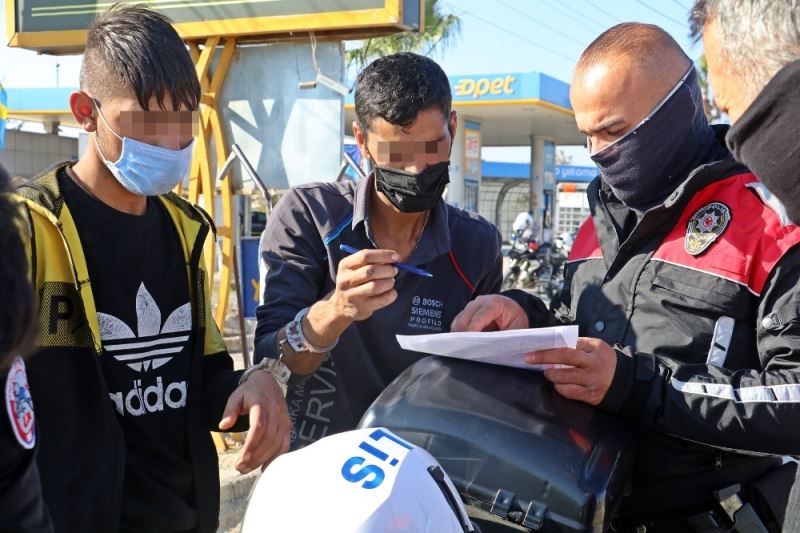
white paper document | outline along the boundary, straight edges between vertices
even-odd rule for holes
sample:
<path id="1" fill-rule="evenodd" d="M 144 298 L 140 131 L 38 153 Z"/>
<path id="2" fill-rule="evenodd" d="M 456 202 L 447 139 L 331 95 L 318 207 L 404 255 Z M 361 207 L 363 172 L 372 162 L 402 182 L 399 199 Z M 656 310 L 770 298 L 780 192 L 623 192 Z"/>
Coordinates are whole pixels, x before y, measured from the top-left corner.
<path id="1" fill-rule="evenodd" d="M 471 332 L 416 335 L 396 335 L 401 348 L 420 352 L 468 360 L 528 369 L 542 369 L 555 366 L 553 365 L 530 365 L 525 362 L 524 357 L 527 352 L 559 348 L 575 348 L 578 336 L 578 326 L 560 326 L 556 327 L 512 330 L 496 332 Z M 555 365 L 564 368 L 567 365 Z"/>

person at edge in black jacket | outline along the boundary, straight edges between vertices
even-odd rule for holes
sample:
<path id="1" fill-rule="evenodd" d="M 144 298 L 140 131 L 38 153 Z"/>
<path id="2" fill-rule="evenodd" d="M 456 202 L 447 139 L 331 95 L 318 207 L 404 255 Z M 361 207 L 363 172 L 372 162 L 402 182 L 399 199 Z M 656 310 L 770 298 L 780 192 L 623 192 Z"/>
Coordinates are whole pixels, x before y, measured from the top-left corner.
<path id="1" fill-rule="evenodd" d="M 732 126 L 725 138 L 735 158 L 749 167 L 754 173 L 785 206 L 786 215 L 796 225 L 800 220 L 800 143 L 797 136 L 800 116 L 800 3 L 796 0 L 696 0 L 691 13 L 692 34 L 696 40 L 702 35 L 709 75 L 709 80 L 717 107 L 731 119 Z M 800 529 L 800 473 L 789 496 L 783 528 L 784 533 L 797 533 Z M 800 447 L 792 452 L 800 455 Z"/>
<path id="2" fill-rule="evenodd" d="M 3 405 L 0 409 L 0 493 L 0 531 L 13 531 L 19 533 L 44 533 L 52 531 L 52 523 L 43 501 L 38 468 L 35 461 L 37 437 L 33 404 L 22 355 L 30 349 L 36 321 L 36 304 L 33 290 L 29 280 L 29 265 L 25 248 L 20 232 L 26 229 L 18 203 L 10 194 L 10 177 L 0 165 L 0 292 L 3 296 L 3 304 L 0 308 L 0 384 L 3 388 Z"/>
<path id="3" fill-rule="evenodd" d="M 800 418 L 800 315 L 800 230 L 782 217 L 782 208 L 753 174 L 734 160 L 724 145 L 725 128 L 710 127 L 705 116 L 699 83 L 692 63 L 671 36 L 656 26 L 628 22 L 605 31 L 584 51 L 575 69 L 570 96 L 578 127 L 587 135 L 587 147 L 600 172 L 587 191 L 592 215 L 580 228 L 566 267 L 564 289 L 548 309 L 537 297 L 517 291 L 476 298 L 453 323 L 453 330 L 507 329 L 572 324 L 579 325 L 578 349 L 560 349 L 528 354 L 529 363 L 566 364 L 574 368 L 551 368 L 544 373 L 561 395 L 617 413 L 633 424 L 638 438 L 631 494 L 624 499 L 614 527 L 619 531 L 730 531 L 728 511 L 721 506 L 719 491 L 729 489 L 773 531 L 779 530 L 783 511 L 767 504 L 787 497 L 789 486 L 772 480 L 787 477 L 781 456 L 800 448 L 800 432 L 791 430 Z M 772 496 L 765 495 L 764 486 L 773 487 Z"/>

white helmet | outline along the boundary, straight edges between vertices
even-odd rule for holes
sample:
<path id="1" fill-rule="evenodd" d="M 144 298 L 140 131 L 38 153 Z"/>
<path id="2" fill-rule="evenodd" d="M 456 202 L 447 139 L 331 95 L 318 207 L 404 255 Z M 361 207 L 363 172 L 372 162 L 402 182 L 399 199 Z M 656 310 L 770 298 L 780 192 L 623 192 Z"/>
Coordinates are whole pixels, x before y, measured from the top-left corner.
<path id="1" fill-rule="evenodd" d="M 260 477 L 251 495 L 241 533 L 316 533 L 320 531 L 364 533 L 403 532 L 426 533 L 462 533 L 475 531 L 453 484 L 437 462 L 428 452 L 405 441 L 384 428 L 369 428 L 332 435 L 304 448 L 277 458 Z"/>

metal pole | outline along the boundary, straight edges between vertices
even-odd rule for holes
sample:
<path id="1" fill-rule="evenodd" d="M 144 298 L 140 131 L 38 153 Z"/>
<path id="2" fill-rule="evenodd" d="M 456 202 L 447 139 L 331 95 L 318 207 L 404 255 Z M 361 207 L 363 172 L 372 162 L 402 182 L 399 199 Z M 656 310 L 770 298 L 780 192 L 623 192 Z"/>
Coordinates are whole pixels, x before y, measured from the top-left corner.
<path id="1" fill-rule="evenodd" d="M 240 340 L 242 347 L 242 353 L 244 368 L 249 369 L 252 363 L 250 357 L 244 318 L 243 297 L 243 293 L 241 289 L 241 275 L 239 270 L 238 251 L 238 247 L 234 245 L 233 252 L 233 261 L 235 289 L 237 295 L 238 321 L 240 329 Z"/>
<path id="2" fill-rule="evenodd" d="M 348 153 L 344 152 L 343 155 L 344 158 L 349 165 L 358 175 L 360 179 L 365 179 L 366 175 L 359 165 L 356 163 Z"/>
<path id="3" fill-rule="evenodd" d="M 346 170 L 348 166 L 348 162 L 344 159 L 343 159 L 340 165 L 339 169 L 337 173 L 336 182 L 339 182 L 344 178 Z"/>
<path id="4" fill-rule="evenodd" d="M 240 340 L 242 351 L 242 356 L 245 370 L 251 366 L 244 316 L 243 301 L 243 296 L 241 288 L 241 274 L 239 268 L 238 253 L 239 243 L 234 243 L 232 256 L 232 264 L 237 304 L 237 317 L 240 330 Z M 241 152 L 236 144 L 234 144 L 231 152 L 217 175 L 217 183 L 223 180 L 230 167 L 238 157 L 243 164 L 249 164 Z M 232 229 L 232 236 L 240 232 Z M 257 184 L 263 185 L 259 180 L 254 178 Z M 251 166 L 250 170 L 254 173 Z"/>
<path id="5" fill-rule="evenodd" d="M 528 202 L 529 206 L 529 212 L 533 213 L 534 209 L 533 201 L 534 195 L 534 182 L 535 178 L 534 161 L 535 150 L 534 141 L 534 136 L 530 134 L 530 165 L 529 188 L 529 198 Z"/>
<path id="6" fill-rule="evenodd" d="M 272 205 L 271 196 L 267 188 L 257 173 L 241 150 L 238 144 L 232 144 L 232 151 L 239 159 L 245 171 L 251 178 L 259 189 L 265 200 L 269 212 L 272 212 Z"/>

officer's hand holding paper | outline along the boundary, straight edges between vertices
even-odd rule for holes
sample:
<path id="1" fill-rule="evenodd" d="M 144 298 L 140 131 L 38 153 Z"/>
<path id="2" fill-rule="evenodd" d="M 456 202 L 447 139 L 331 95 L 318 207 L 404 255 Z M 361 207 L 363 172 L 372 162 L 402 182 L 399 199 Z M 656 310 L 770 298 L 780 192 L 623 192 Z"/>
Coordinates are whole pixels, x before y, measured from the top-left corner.
<path id="1" fill-rule="evenodd" d="M 576 348 L 578 337 L 578 326 L 560 326 L 545 328 L 523 329 L 489 332 L 461 332 L 421 335 L 397 335 L 398 342 L 403 349 L 462 359 L 513 367 L 529 369 L 567 368 L 567 365 L 555 364 L 529 364 L 524 357 L 530 352 L 564 348 Z"/>

